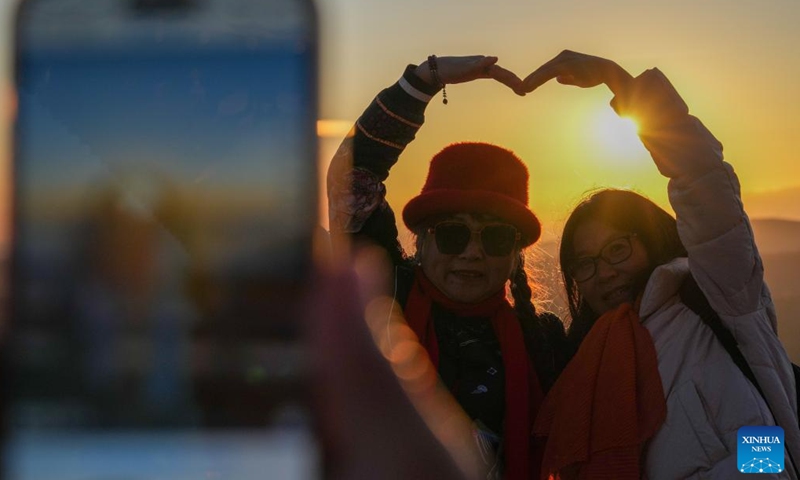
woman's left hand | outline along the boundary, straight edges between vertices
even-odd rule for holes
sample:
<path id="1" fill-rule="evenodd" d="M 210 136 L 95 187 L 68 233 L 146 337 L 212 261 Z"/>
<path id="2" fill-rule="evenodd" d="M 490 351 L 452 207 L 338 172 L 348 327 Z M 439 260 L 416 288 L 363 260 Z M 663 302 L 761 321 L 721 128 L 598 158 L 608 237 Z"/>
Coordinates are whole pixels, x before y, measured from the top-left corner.
<path id="1" fill-rule="evenodd" d="M 521 88 L 522 81 L 517 75 L 501 66 L 497 65 L 498 57 L 494 56 L 472 55 L 474 56 L 445 56 L 436 58 L 438 76 L 442 83 L 447 84 L 464 83 L 479 79 L 493 79 L 505 85 L 520 95 L 524 95 Z M 424 60 L 416 69 L 415 73 L 420 79 L 432 85 L 436 83 L 432 77 L 429 62 Z"/>
<path id="2" fill-rule="evenodd" d="M 618 95 L 626 91 L 633 78 L 627 71 L 611 60 L 567 50 L 564 50 L 555 57 L 535 70 L 522 81 L 520 94 L 529 93 L 550 80 L 554 78 L 560 83 L 585 88 L 593 87 L 605 83 L 614 94 Z"/>

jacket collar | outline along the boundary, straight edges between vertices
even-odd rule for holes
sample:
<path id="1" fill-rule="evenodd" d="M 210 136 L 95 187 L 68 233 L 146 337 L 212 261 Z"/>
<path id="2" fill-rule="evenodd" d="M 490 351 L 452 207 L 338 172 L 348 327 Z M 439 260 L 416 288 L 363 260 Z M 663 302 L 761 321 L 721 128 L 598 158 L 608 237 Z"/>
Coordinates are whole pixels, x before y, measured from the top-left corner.
<path id="1" fill-rule="evenodd" d="M 677 296 L 684 279 L 689 273 L 688 257 L 680 257 L 673 260 L 656 268 L 651 275 L 646 285 L 639 310 L 639 315 L 642 322 L 650 315 L 654 313 L 659 309 L 669 300 Z"/>

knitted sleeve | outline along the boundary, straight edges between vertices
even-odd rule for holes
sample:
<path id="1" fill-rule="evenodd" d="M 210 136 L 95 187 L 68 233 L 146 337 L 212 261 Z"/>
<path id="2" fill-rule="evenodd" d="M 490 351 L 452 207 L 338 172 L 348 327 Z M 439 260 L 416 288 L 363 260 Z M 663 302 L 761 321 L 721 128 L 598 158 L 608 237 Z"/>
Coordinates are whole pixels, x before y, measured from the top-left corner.
<path id="1" fill-rule="evenodd" d="M 415 65 L 408 65 L 399 81 L 380 92 L 362 114 L 340 146 L 331 163 L 327 178 L 330 228 L 332 236 L 343 234 L 366 237 L 387 249 L 396 264 L 404 255 L 399 243 L 394 213 L 385 199 L 386 191 L 384 182 L 404 149 L 415 137 L 417 131 L 424 123 L 424 111 L 430 99 L 439 89 L 422 82 L 414 73 Z"/>

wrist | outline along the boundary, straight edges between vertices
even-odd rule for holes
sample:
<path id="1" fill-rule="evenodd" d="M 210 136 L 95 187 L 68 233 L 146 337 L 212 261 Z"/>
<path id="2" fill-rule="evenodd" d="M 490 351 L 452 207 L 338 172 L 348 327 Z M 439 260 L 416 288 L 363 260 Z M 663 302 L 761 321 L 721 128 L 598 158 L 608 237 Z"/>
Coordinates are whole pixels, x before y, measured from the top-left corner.
<path id="1" fill-rule="evenodd" d="M 432 87 L 440 87 L 435 82 L 435 81 L 432 77 L 430 67 L 427 59 L 415 68 L 414 73 L 421 81 Z"/>
<path id="2" fill-rule="evenodd" d="M 441 89 L 427 83 L 416 74 L 416 71 L 419 67 L 413 64 L 408 64 L 398 82 L 398 86 L 413 98 L 427 104 Z"/>
<path id="3" fill-rule="evenodd" d="M 624 95 L 629 90 L 630 86 L 633 81 L 633 77 L 624 69 L 616 63 L 612 61 L 609 61 L 609 72 L 607 76 L 606 84 L 615 96 L 619 96 Z"/>

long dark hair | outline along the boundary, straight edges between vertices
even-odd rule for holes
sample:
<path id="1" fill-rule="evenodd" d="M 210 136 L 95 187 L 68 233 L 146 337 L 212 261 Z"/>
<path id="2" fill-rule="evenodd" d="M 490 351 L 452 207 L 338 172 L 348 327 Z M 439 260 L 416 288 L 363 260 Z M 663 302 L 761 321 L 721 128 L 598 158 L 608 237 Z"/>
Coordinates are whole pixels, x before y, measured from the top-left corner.
<path id="1" fill-rule="evenodd" d="M 678 234 L 676 220 L 670 214 L 650 200 L 635 192 L 617 189 L 603 189 L 592 194 L 579 203 L 568 218 L 563 231 L 559 256 L 568 305 L 571 316 L 571 322 L 568 334 L 569 342 L 575 350 L 602 312 L 593 312 L 580 294 L 575 279 L 571 276 L 567 267 L 575 258 L 574 237 L 578 227 L 591 220 L 599 221 L 617 230 L 635 233 L 646 249 L 652 269 L 673 259 L 687 255 L 686 249 L 682 243 Z"/>

